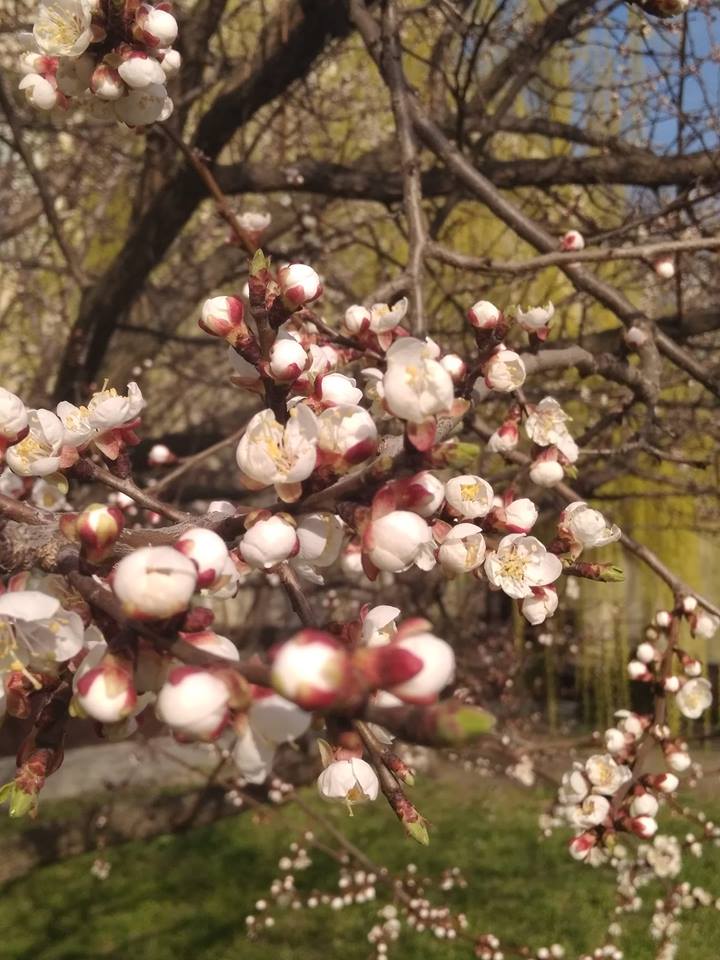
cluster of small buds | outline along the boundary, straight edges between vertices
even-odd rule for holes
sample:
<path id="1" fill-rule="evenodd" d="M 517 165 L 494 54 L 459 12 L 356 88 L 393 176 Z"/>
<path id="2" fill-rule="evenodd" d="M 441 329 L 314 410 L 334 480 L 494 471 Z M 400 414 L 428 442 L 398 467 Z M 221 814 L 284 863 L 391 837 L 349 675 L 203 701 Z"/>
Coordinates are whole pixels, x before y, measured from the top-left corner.
<path id="1" fill-rule="evenodd" d="M 91 875 L 101 881 L 108 879 L 111 871 L 112 865 L 109 861 L 101 857 L 97 857 L 93 861 L 90 868 Z"/>
<path id="2" fill-rule="evenodd" d="M 475 946 L 475 955 L 478 960 L 505 960 L 505 955 L 501 948 L 501 944 L 499 938 L 489 932 L 480 936 L 477 940 Z"/>
<path id="3" fill-rule="evenodd" d="M 268 798 L 270 802 L 278 805 L 286 801 L 295 789 L 293 785 L 277 777 L 271 778 L 268 790 Z M 303 869 L 304 867 L 297 866 L 300 860 L 294 863 L 293 869 Z"/>
<path id="4" fill-rule="evenodd" d="M 621 949 L 612 944 L 607 944 L 595 949 L 592 953 L 582 955 L 580 960 L 623 960 L 624 954 Z"/>
<path id="5" fill-rule="evenodd" d="M 443 891 L 448 891 L 456 888 L 463 889 L 467 889 L 467 882 L 462 873 L 459 867 L 454 867 L 443 870 L 439 883 L 439 888 Z"/>
<path id="6" fill-rule="evenodd" d="M 169 118 L 174 104 L 167 92 L 167 82 L 180 71 L 181 56 L 173 47 L 179 27 L 168 2 L 153 5 L 135 0 L 124 0 L 119 4 L 103 0 L 40 0 L 32 34 L 27 37 L 27 50 L 22 59 L 23 77 L 19 85 L 30 104 L 41 110 L 66 109 L 71 102 L 90 108 L 93 114 L 118 120 L 130 127 L 142 127 Z"/>

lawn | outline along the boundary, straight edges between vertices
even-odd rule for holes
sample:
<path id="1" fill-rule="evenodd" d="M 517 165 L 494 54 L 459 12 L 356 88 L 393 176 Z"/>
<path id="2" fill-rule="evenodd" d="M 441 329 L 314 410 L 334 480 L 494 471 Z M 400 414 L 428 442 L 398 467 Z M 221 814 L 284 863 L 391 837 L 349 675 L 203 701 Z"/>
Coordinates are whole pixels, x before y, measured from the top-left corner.
<path id="1" fill-rule="evenodd" d="M 306 814 L 294 805 L 259 815 L 249 813 L 185 835 L 126 845 L 109 851 L 110 877 L 101 881 L 91 874 L 92 854 L 45 868 L 7 886 L 0 900 L 1 956 L 7 960 L 83 960 L 94 957 L 142 960 L 324 960 L 364 960 L 371 952 L 366 935 L 385 899 L 378 884 L 378 901 L 335 911 L 325 906 L 275 912 L 275 926 L 255 942 L 247 938 L 245 920 L 259 898 L 266 898 L 280 858 L 310 824 Z M 438 876 L 446 866 L 460 866 L 469 886 L 437 894 L 438 901 L 468 913 L 472 930 L 493 932 L 536 947 L 557 941 L 566 946 L 568 959 L 600 943 L 613 905 L 611 876 L 571 862 L 561 836 L 539 841 L 536 820 L 545 800 L 539 793 L 481 777 L 445 771 L 441 777 L 414 790 L 419 807 L 433 823 L 431 847 L 422 848 L 403 840 L 393 818 L 381 803 L 361 809 L 350 820 L 340 808 L 321 804 L 310 790 L 302 796 L 344 830 L 349 838 L 377 862 L 399 871 L 412 859 L 421 875 Z M 677 960 L 718 960 L 720 937 L 720 912 L 709 910 L 688 917 Z M 391 952 L 398 959 L 469 957 L 468 944 L 442 942 L 427 934 L 406 933 Z M 338 867 L 329 855 L 315 851 L 311 867 L 297 874 L 299 890 L 308 892 L 316 886 L 332 892 Z M 626 960 L 651 960 L 654 954 L 646 938 L 637 934 L 648 926 L 645 912 L 627 922 L 624 946 Z M 719 849 L 690 864 L 690 878 L 720 895 Z"/>

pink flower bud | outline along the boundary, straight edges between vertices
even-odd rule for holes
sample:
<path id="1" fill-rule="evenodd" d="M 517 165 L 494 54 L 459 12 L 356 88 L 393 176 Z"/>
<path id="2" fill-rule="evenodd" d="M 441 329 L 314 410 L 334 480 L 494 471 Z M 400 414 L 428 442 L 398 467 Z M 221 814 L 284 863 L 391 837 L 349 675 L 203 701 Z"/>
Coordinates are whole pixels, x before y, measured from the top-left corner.
<path id="1" fill-rule="evenodd" d="M 637 348 L 642 346 L 649 341 L 649 333 L 640 327 L 636 326 L 632 326 L 625 332 L 624 337 L 626 343 L 633 348 Z"/>
<path id="2" fill-rule="evenodd" d="M 558 460 L 558 453 L 556 447 L 548 447 L 538 455 L 530 466 L 529 475 L 531 481 L 537 485 L 543 487 L 550 487 L 554 486 L 562 480 L 564 475 L 564 471 L 562 466 Z"/>
<path id="3" fill-rule="evenodd" d="M 658 775 L 651 775 L 646 779 L 649 785 L 665 794 L 671 794 L 677 791 L 679 785 L 679 781 L 678 777 L 671 773 L 663 773 Z"/>
<path id="4" fill-rule="evenodd" d="M 118 71 L 114 68 L 104 63 L 100 63 L 94 71 L 90 79 L 90 88 L 94 95 L 102 100 L 109 101 L 115 101 L 120 99 L 125 93 L 127 88 Z"/>
<path id="5" fill-rule="evenodd" d="M 352 305 L 345 311 L 344 324 L 349 333 L 353 335 L 357 335 L 366 331 L 370 326 L 371 314 L 369 310 L 360 305 Z"/>
<path id="6" fill-rule="evenodd" d="M 574 860 L 582 861 L 586 860 L 590 854 L 591 850 L 596 846 L 597 840 L 596 834 L 592 832 L 586 832 L 573 837 L 569 844 L 569 851 Z"/>
<path id="7" fill-rule="evenodd" d="M 638 660 L 633 660 L 628 663 L 627 669 L 628 675 L 631 680 L 645 680 L 650 678 L 650 674 L 645 663 Z"/>
<path id="8" fill-rule="evenodd" d="M 247 530 L 239 546 L 242 557 L 251 567 L 269 570 L 298 553 L 300 545 L 295 525 L 281 516 L 273 516 L 267 519 L 260 519 Z"/>
<path id="9" fill-rule="evenodd" d="M 680 680 L 678 676 L 674 675 L 665 678 L 663 685 L 664 690 L 669 693 L 677 693 L 680 688 Z"/>
<path id="10" fill-rule="evenodd" d="M 455 656 L 452 647 L 445 641 L 426 631 L 426 621 L 407 621 L 400 627 L 393 642 L 394 645 L 412 654 L 422 662 L 422 669 L 408 680 L 389 688 L 390 692 L 407 703 L 426 704 L 434 702 L 439 694 L 453 679 L 455 670 Z"/>
<path id="11" fill-rule="evenodd" d="M 683 611 L 688 614 L 693 613 L 697 609 L 698 603 L 697 599 L 692 596 L 687 596 L 683 598 L 682 605 Z"/>
<path id="12" fill-rule="evenodd" d="M 154 444 L 148 454 L 148 465 L 152 467 L 170 465 L 176 463 L 178 458 L 165 444 Z"/>
<path id="13" fill-rule="evenodd" d="M 445 498 L 445 484 L 430 471 L 422 471 L 410 479 L 408 486 L 408 497 L 407 508 L 424 518 L 432 517 L 440 508 Z"/>
<path id="14" fill-rule="evenodd" d="M 480 300 L 470 307 L 467 314 L 467 318 L 472 326 L 479 329 L 493 329 L 498 326 L 502 319 L 502 313 L 495 305 L 488 301 L 484 300 Z"/>
<path id="15" fill-rule="evenodd" d="M 677 773 L 682 773 L 688 770 L 691 765 L 692 761 L 690 756 L 686 749 L 683 749 L 673 744 L 665 744 L 664 749 L 667 762 L 673 771 Z"/>
<path id="16" fill-rule="evenodd" d="M 652 643 L 647 642 L 643 642 L 636 648 L 636 659 L 646 664 L 652 663 L 656 657 L 656 650 Z"/>
<path id="17" fill-rule="evenodd" d="M 215 739 L 223 729 L 229 717 L 228 707 L 230 692 L 225 683 L 210 671 L 194 666 L 181 666 L 171 670 L 165 683 L 159 692 L 156 709 L 159 719 L 166 723 L 177 733 L 190 739 L 207 740 Z"/>
<path id="18" fill-rule="evenodd" d="M 528 533 L 536 523 L 538 516 L 538 510 L 535 504 L 528 498 L 522 498 L 512 501 L 504 507 L 495 508 L 492 514 L 493 525 L 511 533 Z"/>
<path id="19" fill-rule="evenodd" d="M 229 557 L 227 546 L 220 536 L 211 530 L 203 528 L 194 528 L 185 532 L 175 544 L 175 548 L 195 563 L 198 571 L 197 588 L 209 587 L 222 576 Z"/>
<path id="20" fill-rule="evenodd" d="M 272 683 L 276 690 L 283 696 L 309 711 L 328 708 L 342 697 L 349 681 L 351 668 L 349 655 L 343 646 L 331 635 L 322 631 L 307 629 L 297 633 L 282 645 L 278 650 L 272 665 Z"/>
<path id="21" fill-rule="evenodd" d="M 142 4 L 137 11 L 135 18 L 136 23 L 141 32 L 142 37 L 147 44 L 154 47 L 171 47 L 177 37 L 178 25 L 174 16 L 166 10 L 160 9 L 147 4 Z"/>
<path id="22" fill-rule="evenodd" d="M 305 369 L 308 362 L 308 355 L 298 341 L 289 336 L 275 340 L 271 349 L 269 366 L 270 372 L 274 379 L 283 382 L 295 381 Z"/>
<path id="23" fill-rule="evenodd" d="M 76 522 L 76 530 L 78 538 L 84 546 L 94 552 L 101 552 L 114 543 L 120 535 L 124 527 L 124 514 L 120 508 L 95 503 L 88 506 L 78 515 Z"/>
<path id="24" fill-rule="evenodd" d="M 161 66 L 166 78 L 169 79 L 175 76 L 179 73 L 182 63 L 182 57 L 179 51 L 169 48 L 162 52 Z"/>
<path id="25" fill-rule="evenodd" d="M 653 265 L 656 273 L 661 279 L 669 279 L 675 276 L 675 265 L 674 258 L 668 254 L 655 260 Z"/>
<path id="26" fill-rule="evenodd" d="M 642 817 L 654 818 L 658 812 L 659 806 L 657 799 L 651 793 L 643 793 L 633 798 L 630 805 L 630 815 L 637 818 Z"/>
<path id="27" fill-rule="evenodd" d="M 521 612 L 530 624 L 537 626 L 543 623 L 547 618 L 552 617 L 558 606 L 558 596 L 557 591 L 553 586 L 532 587 L 532 593 L 521 601 Z"/>
<path id="28" fill-rule="evenodd" d="M 140 548 L 122 559 L 112 571 L 112 588 L 127 615 L 137 619 L 164 619 L 186 610 L 197 587 L 197 570 L 192 561 L 170 546 Z"/>
<path id="29" fill-rule="evenodd" d="M 526 374 L 524 363 L 521 358 L 516 352 L 500 347 L 488 360 L 483 369 L 485 383 L 488 388 L 503 393 L 511 392 L 521 387 L 525 380 Z"/>
<path id="30" fill-rule="evenodd" d="M 463 380 L 467 371 L 467 366 L 460 356 L 450 353 L 440 358 L 440 364 L 451 377 L 454 383 L 457 384 Z"/>
<path id="31" fill-rule="evenodd" d="M 654 619 L 657 626 L 662 629 L 666 629 L 669 627 L 672 620 L 672 614 L 666 610 L 662 610 L 657 612 Z"/>
<path id="32" fill-rule="evenodd" d="M 73 682 L 75 696 L 80 706 L 90 717 L 101 723 L 116 723 L 130 714 L 137 700 L 137 694 L 134 686 L 132 665 L 124 658 L 107 652 L 107 648 L 103 643 L 99 643 L 85 657 L 75 675 Z"/>
<path id="33" fill-rule="evenodd" d="M 153 84 L 165 84 L 165 73 L 161 65 L 157 60 L 140 51 L 132 51 L 122 62 L 118 67 L 118 72 L 123 81 L 132 89 L 140 89 Z"/>
<path id="34" fill-rule="evenodd" d="M 322 284 L 318 275 L 314 269 L 307 265 L 300 263 L 292 263 L 280 268 L 278 272 L 278 281 L 283 299 L 289 309 L 294 310 L 319 298 L 323 291 Z"/>
<path id="35" fill-rule="evenodd" d="M 701 676 L 703 668 L 700 660 L 685 655 L 682 660 L 683 670 L 686 676 L 693 678 Z"/>
<path id="36" fill-rule="evenodd" d="M 565 252 L 582 250 L 585 246 L 585 242 L 584 238 L 580 232 L 576 230 L 568 230 L 561 239 L 560 249 Z"/>
<path id="37" fill-rule="evenodd" d="M 393 572 L 401 572 L 416 562 L 423 569 L 431 568 L 434 564 L 432 534 L 428 525 L 418 514 L 410 511 L 393 511 L 371 522 L 364 539 L 364 547 L 372 564 L 378 569 Z"/>
<path id="38" fill-rule="evenodd" d="M 620 752 L 625 749 L 626 743 L 626 739 L 624 734 L 619 728 L 610 728 L 605 731 L 604 736 L 605 745 L 607 750 L 610 754 L 615 754 Z"/>
<path id="39" fill-rule="evenodd" d="M 658 827 L 657 821 L 652 816 L 636 816 L 624 822 L 627 828 L 638 836 L 644 839 L 649 839 L 653 837 L 657 831 Z"/>
<path id="40" fill-rule="evenodd" d="M 492 434 L 487 443 L 487 449 L 491 452 L 506 452 L 513 449 L 517 446 L 519 438 L 519 428 L 516 420 L 512 419 L 506 421 Z"/>
<path id="41" fill-rule="evenodd" d="M 197 649 L 231 661 L 238 662 L 240 658 L 239 650 L 230 639 L 209 629 L 194 632 L 181 634 L 184 641 Z"/>
<path id="42" fill-rule="evenodd" d="M 229 296 L 217 296 L 206 300 L 203 305 L 199 326 L 206 332 L 214 336 L 223 338 L 244 327 L 244 305 L 241 299 Z"/>

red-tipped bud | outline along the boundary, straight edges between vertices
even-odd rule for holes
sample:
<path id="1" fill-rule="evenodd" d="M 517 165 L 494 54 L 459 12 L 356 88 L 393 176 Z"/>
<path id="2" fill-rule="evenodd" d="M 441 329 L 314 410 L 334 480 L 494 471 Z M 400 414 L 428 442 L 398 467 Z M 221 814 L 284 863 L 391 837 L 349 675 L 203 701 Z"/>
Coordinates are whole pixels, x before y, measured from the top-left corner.
<path id="1" fill-rule="evenodd" d="M 278 649 L 272 668 L 272 684 L 279 693 L 308 711 L 327 708 L 341 699 L 346 692 L 351 676 L 351 662 L 348 653 L 333 636 L 323 631 L 308 629 L 295 634 Z"/>
<path id="2" fill-rule="evenodd" d="M 323 291 L 323 287 L 319 276 L 314 269 L 307 265 L 299 263 L 292 263 L 280 268 L 278 272 L 278 281 L 283 299 L 286 306 L 293 311 L 304 305 L 313 301 L 320 297 Z"/>

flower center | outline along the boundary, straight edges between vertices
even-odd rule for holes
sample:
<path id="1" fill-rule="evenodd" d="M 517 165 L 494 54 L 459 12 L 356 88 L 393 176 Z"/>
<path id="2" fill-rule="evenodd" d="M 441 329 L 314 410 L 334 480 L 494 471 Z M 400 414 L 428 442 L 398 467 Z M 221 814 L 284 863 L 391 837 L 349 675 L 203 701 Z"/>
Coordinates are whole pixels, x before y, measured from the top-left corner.
<path id="1" fill-rule="evenodd" d="M 38 30 L 43 38 L 53 44 L 62 46 L 73 45 L 80 36 L 85 27 L 78 14 L 70 14 L 57 4 L 45 8 L 45 16 L 38 26 Z"/>
<path id="2" fill-rule="evenodd" d="M 529 558 L 518 554 L 515 550 L 501 560 L 501 575 L 509 579 L 520 581 L 524 579 L 527 566 L 529 562 Z"/>

